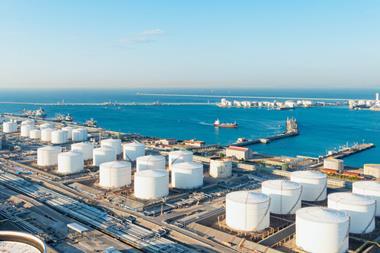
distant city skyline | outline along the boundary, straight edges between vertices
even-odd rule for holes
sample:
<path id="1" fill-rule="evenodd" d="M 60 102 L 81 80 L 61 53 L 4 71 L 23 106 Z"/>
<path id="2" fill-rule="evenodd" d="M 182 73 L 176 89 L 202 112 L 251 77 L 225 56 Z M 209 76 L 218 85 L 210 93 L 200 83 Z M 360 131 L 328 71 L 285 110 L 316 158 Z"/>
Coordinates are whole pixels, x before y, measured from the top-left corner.
<path id="1" fill-rule="evenodd" d="M 0 88 L 189 88 L 194 87 L 209 88 L 377 88 L 380 83 L 380 34 L 378 30 L 380 26 L 380 2 L 367 0 L 359 1 L 352 0 L 340 1 L 239 1 L 144 1 L 99 1 L 2 0 L 0 6 Z"/>

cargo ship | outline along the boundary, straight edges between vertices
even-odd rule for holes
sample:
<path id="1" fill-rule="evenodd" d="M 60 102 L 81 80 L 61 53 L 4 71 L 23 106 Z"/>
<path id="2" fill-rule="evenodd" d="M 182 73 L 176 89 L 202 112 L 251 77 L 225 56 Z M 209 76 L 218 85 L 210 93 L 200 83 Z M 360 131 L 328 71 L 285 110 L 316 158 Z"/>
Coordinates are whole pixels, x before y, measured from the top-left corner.
<path id="1" fill-rule="evenodd" d="M 238 124 L 236 122 L 232 123 L 221 123 L 219 119 L 217 119 L 216 121 L 215 119 L 214 125 L 213 123 L 214 127 L 219 128 L 237 128 L 238 126 Z"/>

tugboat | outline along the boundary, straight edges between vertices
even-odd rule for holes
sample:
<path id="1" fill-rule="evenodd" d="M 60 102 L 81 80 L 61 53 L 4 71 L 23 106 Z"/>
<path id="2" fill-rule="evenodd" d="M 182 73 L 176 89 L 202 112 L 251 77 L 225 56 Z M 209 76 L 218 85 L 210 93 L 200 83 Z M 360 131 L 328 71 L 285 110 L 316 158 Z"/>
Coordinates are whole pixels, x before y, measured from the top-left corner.
<path id="1" fill-rule="evenodd" d="M 217 119 L 216 121 L 215 119 L 214 125 L 213 123 L 214 127 L 219 128 L 237 128 L 238 126 L 238 124 L 236 122 L 232 123 L 221 123 L 219 119 Z"/>
<path id="2" fill-rule="evenodd" d="M 97 121 L 92 118 L 88 120 L 87 120 L 84 125 L 90 127 L 96 127 L 97 125 Z"/>

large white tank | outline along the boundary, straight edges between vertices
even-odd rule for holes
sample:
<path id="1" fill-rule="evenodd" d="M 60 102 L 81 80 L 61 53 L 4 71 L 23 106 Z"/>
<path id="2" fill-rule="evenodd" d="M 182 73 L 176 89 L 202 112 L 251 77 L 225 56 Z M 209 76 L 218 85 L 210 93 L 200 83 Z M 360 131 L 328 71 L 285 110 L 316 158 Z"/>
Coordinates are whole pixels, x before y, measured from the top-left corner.
<path id="1" fill-rule="evenodd" d="M 101 140 L 101 147 L 109 147 L 113 149 L 117 155 L 120 155 L 122 152 L 121 140 L 119 139 L 103 139 L 105 140 Z"/>
<path id="2" fill-rule="evenodd" d="M 237 191 L 226 194 L 226 222 L 227 226 L 235 230 L 242 231 L 260 231 L 270 226 L 270 199 L 266 194 L 250 191 Z"/>
<path id="3" fill-rule="evenodd" d="M 38 129 L 31 129 L 29 132 L 29 137 L 32 139 L 40 139 L 41 137 L 41 131 Z"/>
<path id="4" fill-rule="evenodd" d="M 296 245 L 304 251 L 312 253 L 320 253 L 324 252 L 329 253 L 342 253 L 348 251 L 349 223 L 349 217 L 345 212 L 327 208 L 325 207 L 307 207 L 299 209 L 296 213 Z"/>
<path id="5" fill-rule="evenodd" d="M 380 182 L 376 181 L 357 181 L 359 182 L 354 182 L 352 185 L 352 192 L 358 194 L 362 195 L 367 196 L 376 201 L 376 216 L 380 217 Z"/>
<path id="6" fill-rule="evenodd" d="M 25 125 L 29 125 L 34 126 L 35 125 L 35 121 L 32 119 L 27 119 L 21 122 L 21 126 Z"/>
<path id="7" fill-rule="evenodd" d="M 125 186 L 131 184 L 131 163 L 123 161 L 113 161 L 109 162 L 103 163 L 100 164 L 99 175 L 99 186 L 109 189 L 113 188 L 117 188 Z"/>
<path id="8" fill-rule="evenodd" d="M 56 130 L 51 133 L 51 143 L 54 144 L 62 144 L 67 143 L 67 133 L 65 131 L 61 130 Z"/>
<path id="9" fill-rule="evenodd" d="M 179 150 L 177 151 L 173 151 L 169 152 L 168 164 L 170 169 L 172 168 L 173 164 L 177 163 L 188 162 L 192 162 L 193 160 L 193 153 L 190 151 L 183 150 Z"/>
<path id="10" fill-rule="evenodd" d="M 271 203 L 270 212 L 278 214 L 294 214 L 300 207 L 301 209 L 301 204 L 302 186 L 298 183 L 287 180 L 267 180 L 262 183 L 262 187 L 261 192 L 267 195 L 271 198 Z"/>
<path id="11" fill-rule="evenodd" d="M 174 163 L 171 172 L 171 183 L 172 187 L 182 189 L 191 189 L 199 187 L 203 185 L 203 166 L 201 163 L 189 162 L 185 162 L 181 163 Z"/>
<path id="12" fill-rule="evenodd" d="M 328 207 L 332 209 L 341 210 L 346 212 L 350 217 L 350 233 L 368 233 L 372 232 L 375 228 L 376 201 L 368 197 L 348 192 L 339 192 L 337 193 L 333 193 L 328 195 Z"/>
<path id="13" fill-rule="evenodd" d="M 41 141 L 46 142 L 51 142 L 52 131 L 53 133 L 54 129 L 52 128 L 44 128 L 42 129 L 41 130 Z"/>
<path id="14" fill-rule="evenodd" d="M 145 154 L 145 145 L 142 143 L 136 142 L 132 142 L 123 145 L 123 159 L 129 161 L 134 161 L 138 158 L 136 157 L 144 156 Z"/>
<path id="15" fill-rule="evenodd" d="M 93 164 L 94 166 L 98 166 L 102 163 L 106 162 L 110 162 L 116 160 L 116 154 L 112 148 L 106 147 L 100 147 L 102 148 L 97 148 L 93 150 Z"/>
<path id="16" fill-rule="evenodd" d="M 93 144 L 88 142 L 81 142 L 79 143 L 75 143 L 71 145 L 71 150 L 75 152 L 81 152 L 83 156 L 84 160 L 88 160 L 93 159 Z"/>
<path id="17" fill-rule="evenodd" d="M 62 150 L 62 148 L 57 146 L 43 146 L 45 147 L 38 148 L 37 151 L 37 165 L 40 166 L 54 166 L 58 164 L 58 155 Z"/>
<path id="18" fill-rule="evenodd" d="M 306 170 L 304 171 L 296 171 L 291 173 L 290 180 L 298 183 L 303 186 L 302 195 L 302 200 L 309 201 L 321 201 L 326 199 L 327 191 L 327 176 L 321 172 L 315 171 Z"/>
<path id="19" fill-rule="evenodd" d="M 20 130 L 20 136 L 23 137 L 29 137 L 30 131 L 30 130 L 34 129 L 34 126 L 32 125 L 21 125 Z"/>
<path id="20" fill-rule="evenodd" d="M 77 173 L 83 171 L 84 165 L 84 161 L 83 156 L 80 152 L 76 152 L 68 151 L 70 152 L 66 152 L 58 154 L 58 168 L 57 173 L 65 175 Z"/>
<path id="21" fill-rule="evenodd" d="M 88 136 L 87 129 L 85 128 L 77 128 L 72 130 L 72 140 L 73 142 L 77 142 L 86 141 L 87 139 L 87 134 Z"/>
<path id="22" fill-rule="evenodd" d="M 55 125 L 52 123 L 44 123 L 39 126 L 41 130 L 45 128 L 55 128 Z"/>
<path id="23" fill-rule="evenodd" d="M 232 161 L 230 160 L 226 160 L 220 159 L 216 160 L 212 159 L 211 161 L 210 159 L 210 164 L 209 173 L 211 177 L 216 178 L 227 178 L 231 176 L 232 174 Z"/>
<path id="24" fill-rule="evenodd" d="M 149 170 L 165 170 L 166 168 L 166 164 L 165 157 L 160 155 L 149 155 L 147 156 L 142 156 L 137 158 L 136 161 L 136 171 Z"/>
<path id="25" fill-rule="evenodd" d="M 67 138 L 69 140 L 73 139 L 72 138 L 72 134 L 73 128 L 69 126 L 65 126 L 67 127 L 63 127 L 62 130 L 66 132 Z"/>
<path id="26" fill-rule="evenodd" d="M 3 122 L 3 132 L 6 133 L 12 133 L 17 132 L 17 123 L 9 121 L 5 122 Z"/>
<path id="27" fill-rule="evenodd" d="M 136 172 L 134 176 L 134 194 L 136 198 L 143 199 L 156 199 L 164 197 L 169 194 L 169 177 L 167 171 L 159 170 L 141 170 L 143 171 Z"/>

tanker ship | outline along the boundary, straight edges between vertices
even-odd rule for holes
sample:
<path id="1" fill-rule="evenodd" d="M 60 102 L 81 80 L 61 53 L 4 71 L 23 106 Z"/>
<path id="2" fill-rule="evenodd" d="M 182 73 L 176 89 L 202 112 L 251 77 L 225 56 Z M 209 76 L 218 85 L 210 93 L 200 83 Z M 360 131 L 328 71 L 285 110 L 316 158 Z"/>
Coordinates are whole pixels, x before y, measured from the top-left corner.
<path id="1" fill-rule="evenodd" d="M 232 123 L 221 123 L 219 119 L 217 119 L 216 121 L 215 119 L 214 125 L 213 123 L 214 127 L 221 128 L 237 128 L 238 126 L 238 124 L 236 122 Z"/>

